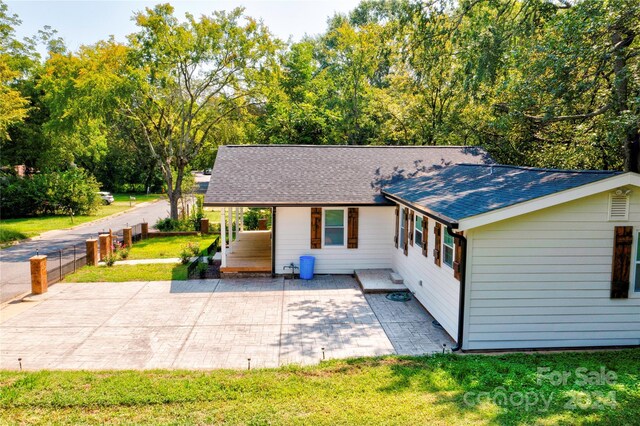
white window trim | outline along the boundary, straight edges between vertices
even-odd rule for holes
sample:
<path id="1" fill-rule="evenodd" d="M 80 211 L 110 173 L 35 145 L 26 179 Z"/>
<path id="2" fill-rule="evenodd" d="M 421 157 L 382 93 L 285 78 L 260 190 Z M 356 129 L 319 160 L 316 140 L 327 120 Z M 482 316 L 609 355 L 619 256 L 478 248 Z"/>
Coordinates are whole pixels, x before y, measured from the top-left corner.
<path id="1" fill-rule="evenodd" d="M 452 270 L 453 270 L 453 264 L 455 261 L 455 238 L 454 240 L 452 236 L 453 243 L 452 247 L 445 244 L 445 238 L 448 234 L 446 229 L 446 225 L 441 227 L 442 231 L 442 236 L 441 261 L 442 265 L 443 265 Z M 450 247 L 452 251 L 452 260 L 451 265 L 447 264 L 445 261 L 445 247 Z"/>
<path id="2" fill-rule="evenodd" d="M 417 227 L 418 219 L 419 215 L 414 211 L 414 233 L 413 237 L 414 243 L 414 247 L 417 247 L 421 252 L 422 248 L 422 244 L 418 244 L 416 238 L 416 233 L 418 232 Z M 422 216 L 420 216 L 421 224 L 421 228 L 420 233 L 422 237 L 422 241 L 424 241 L 424 223 L 422 220 Z"/>
<path id="3" fill-rule="evenodd" d="M 343 207 L 327 207 L 322 209 L 322 226 L 321 228 L 322 248 L 333 249 L 342 249 L 347 247 L 347 213 L 348 209 Z M 343 245 L 325 245 L 325 210 L 343 210 Z"/>

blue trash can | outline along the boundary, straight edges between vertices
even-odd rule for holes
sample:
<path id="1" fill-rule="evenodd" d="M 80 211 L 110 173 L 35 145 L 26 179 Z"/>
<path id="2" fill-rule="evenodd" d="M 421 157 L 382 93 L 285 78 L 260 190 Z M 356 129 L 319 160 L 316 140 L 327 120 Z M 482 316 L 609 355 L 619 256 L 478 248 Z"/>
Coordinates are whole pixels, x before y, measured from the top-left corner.
<path id="1" fill-rule="evenodd" d="M 300 279 L 309 280 L 313 279 L 315 258 L 314 256 L 300 256 Z"/>

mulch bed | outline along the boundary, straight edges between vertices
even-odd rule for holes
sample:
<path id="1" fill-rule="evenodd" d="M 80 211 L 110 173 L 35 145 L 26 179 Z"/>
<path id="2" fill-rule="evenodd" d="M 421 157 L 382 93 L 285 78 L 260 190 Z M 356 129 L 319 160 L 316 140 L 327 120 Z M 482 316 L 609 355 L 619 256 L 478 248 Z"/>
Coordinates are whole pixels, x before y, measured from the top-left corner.
<path id="1" fill-rule="evenodd" d="M 215 279 L 220 278 L 220 271 L 221 261 L 219 260 L 214 260 L 212 264 L 207 265 L 208 267 L 207 271 L 205 272 L 205 276 L 199 276 L 193 278 L 208 279 Z"/>

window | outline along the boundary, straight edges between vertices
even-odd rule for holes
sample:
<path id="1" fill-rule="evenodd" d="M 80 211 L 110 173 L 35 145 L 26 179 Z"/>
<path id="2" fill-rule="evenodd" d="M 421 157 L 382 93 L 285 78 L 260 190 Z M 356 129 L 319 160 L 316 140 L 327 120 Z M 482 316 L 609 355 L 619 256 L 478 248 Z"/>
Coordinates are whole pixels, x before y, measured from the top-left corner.
<path id="1" fill-rule="evenodd" d="M 443 250 L 443 260 L 445 264 L 451 267 L 453 266 L 454 243 L 454 239 L 448 232 L 444 231 Z"/>
<path id="2" fill-rule="evenodd" d="M 324 212 L 324 246 L 344 246 L 345 238 L 344 234 L 345 230 L 345 220 L 344 209 L 326 209 Z"/>
<path id="3" fill-rule="evenodd" d="M 420 247 L 421 247 L 423 242 L 422 217 L 418 215 L 416 215 L 415 224 L 415 233 L 414 240 L 416 245 Z"/>
<path id="4" fill-rule="evenodd" d="M 634 262 L 634 292 L 640 292 L 640 231 L 636 235 L 636 252 Z"/>
<path id="5" fill-rule="evenodd" d="M 405 210 L 404 208 L 400 208 L 400 222 L 399 243 L 399 248 L 402 249 L 404 248 L 404 244 L 405 226 Z"/>

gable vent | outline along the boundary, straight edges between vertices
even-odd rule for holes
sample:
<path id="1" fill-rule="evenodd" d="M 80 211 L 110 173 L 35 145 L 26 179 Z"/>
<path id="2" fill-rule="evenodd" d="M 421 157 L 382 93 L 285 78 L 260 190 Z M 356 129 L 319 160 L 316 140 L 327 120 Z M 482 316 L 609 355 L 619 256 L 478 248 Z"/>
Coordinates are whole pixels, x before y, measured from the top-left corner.
<path id="1" fill-rule="evenodd" d="M 621 191 L 616 191 L 615 193 L 611 194 L 610 198 L 609 213 L 609 221 L 624 221 L 628 220 L 629 202 L 629 195 Z"/>

